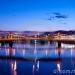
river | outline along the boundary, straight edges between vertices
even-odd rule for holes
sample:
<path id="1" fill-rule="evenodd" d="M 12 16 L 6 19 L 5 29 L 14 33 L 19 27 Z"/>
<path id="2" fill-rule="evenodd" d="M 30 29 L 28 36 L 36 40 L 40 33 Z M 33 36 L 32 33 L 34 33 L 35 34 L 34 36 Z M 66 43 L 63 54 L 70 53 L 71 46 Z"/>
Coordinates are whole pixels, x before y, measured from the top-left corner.
<path id="1" fill-rule="evenodd" d="M 36 44 L 22 43 L 14 43 L 12 48 L 11 48 L 7 45 L 5 44 L 4 46 L 0 46 L 0 75 L 64 75 L 62 74 L 66 75 L 70 75 L 75 74 L 75 48 L 68 48 L 66 47 L 67 48 L 62 47 L 64 48 L 56 48 L 54 44 L 48 44 L 50 43 L 46 44 L 48 43 L 42 45 L 40 44 L 34 43 Z"/>

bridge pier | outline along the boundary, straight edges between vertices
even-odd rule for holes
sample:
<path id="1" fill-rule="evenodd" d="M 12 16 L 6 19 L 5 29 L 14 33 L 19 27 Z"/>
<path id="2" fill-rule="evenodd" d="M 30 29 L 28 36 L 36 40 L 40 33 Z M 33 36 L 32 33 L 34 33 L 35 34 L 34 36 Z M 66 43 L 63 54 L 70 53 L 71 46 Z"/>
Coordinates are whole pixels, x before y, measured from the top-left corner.
<path id="1" fill-rule="evenodd" d="M 14 42 L 9 42 L 9 47 L 11 47 L 12 49 L 13 43 Z"/>
<path id="2" fill-rule="evenodd" d="M 1 47 L 5 46 L 4 45 L 4 42 L 1 42 Z"/>
<path id="3" fill-rule="evenodd" d="M 61 42 L 59 41 L 57 42 L 58 46 L 57 44 L 58 48 L 61 48 Z"/>

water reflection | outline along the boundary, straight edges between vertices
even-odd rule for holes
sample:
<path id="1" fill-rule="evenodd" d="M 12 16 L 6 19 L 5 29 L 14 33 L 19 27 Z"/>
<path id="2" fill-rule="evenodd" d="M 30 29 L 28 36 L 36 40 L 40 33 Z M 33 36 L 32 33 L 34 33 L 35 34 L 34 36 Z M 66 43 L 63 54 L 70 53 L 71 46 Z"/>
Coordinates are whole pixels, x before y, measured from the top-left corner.
<path id="1" fill-rule="evenodd" d="M 25 67 L 23 64 L 22 69 L 25 69 L 23 71 L 25 71 L 27 69 L 32 71 L 30 72 L 34 74 L 32 75 L 40 75 L 37 73 L 42 72 L 44 72 L 45 69 L 46 71 L 47 74 L 49 67 L 50 69 L 51 67 L 51 71 L 54 69 L 56 69 L 60 72 L 62 69 L 62 64 L 63 64 L 65 68 L 66 65 L 70 65 L 68 67 L 72 68 L 70 69 L 75 69 L 75 64 L 74 66 L 75 62 L 73 58 L 75 56 L 75 52 L 73 48 L 68 48 L 70 49 L 66 48 L 55 48 L 51 47 L 51 45 L 52 44 L 48 43 L 45 45 L 39 45 L 41 46 L 37 45 L 37 41 L 35 39 L 35 44 L 34 45 L 30 45 L 30 44 L 26 46 L 24 43 L 24 45 L 22 44 L 23 45 L 18 45 L 18 44 L 11 48 L 12 47 L 7 47 L 7 46 L 0 48 L 0 55 L 3 54 L 1 55 L 12 56 L 18 57 L 17 56 L 24 58 L 28 58 L 31 57 L 29 58 L 34 59 L 34 63 L 33 61 L 29 61 L 30 63 L 29 63 L 25 61 L 20 60 L 23 62 L 21 63 L 18 65 L 22 65 L 22 63 L 26 64 L 25 65 Z M 11 70 L 11 75 L 17 75 L 17 73 L 18 71 L 16 70 L 21 68 L 18 68 L 17 62 L 18 64 L 17 60 L 13 59 L 16 61 L 9 61 Z M 56 59 L 63 58 L 63 60 L 66 59 L 62 56 L 64 56 L 68 57 L 69 54 L 69 58 L 72 58 L 68 60 L 70 61 L 69 62 L 66 60 L 65 64 L 64 61 L 59 61 Z M 41 58 L 49 58 L 48 63 L 47 61 L 43 59 L 43 62 L 39 61 L 41 60 Z M 43 71 L 40 71 L 41 69 L 41 65 L 43 67 L 42 70 Z M 28 75 L 24 72 L 25 74 L 22 75 Z M 40 59 L 40 60 L 38 59 L 39 57 Z M 50 59 L 51 57 L 52 61 Z M 44 74 L 44 75 L 48 75 L 46 74 Z M 44 64 L 41 64 L 42 63 Z M 30 65 L 31 64 L 31 67 Z M 55 68 L 52 68 L 53 67 Z"/>
<path id="2" fill-rule="evenodd" d="M 16 49 L 12 49 L 13 56 L 15 56 L 16 52 L 15 53 Z"/>
<path id="3" fill-rule="evenodd" d="M 35 40 L 34 50 L 34 54 L 38 53 L 37 52 L 36 48 L 38 47 L 36 46 L 37 44 L 36 45 L 37 41 Z"/>
<path id="4" fill-rule="evenodd" d="M 7 56 L 15 56 L 16 52 L 15 53 L 16 49 L 15 48 L 7 47 L 5 51 Z"/>
<path id="5" fill-rule="evenodd" d="M 60 49 L 62 48 L 56 48 L 55 50 L 55 54 L 58 54 L 59 59 L 60 58 L 62 50 Z"/>
<path id="6" fill-rule="evenodd" d="M 73 49 L 71 47 L 71 57 L 73 53 Z"/>
<path id="7" fill-rule="evenodd" d="M 8 56 L 12 56 L 13 52 L 12 48 L 10 47 L 8 47 L 6 51 L 6 55 Z"/>
<path id="8" fill-rule="evenodd" d="M 23 56 L 25 56 L 25 49 L 22 49 Z"/>
<path id="9" fill-rule="evenodd" d="M 32 68 L 33 75 L 35 75 L 36 71 L 40 70 L 39 69 L 39 61 L 37 61 L 37 40 L 34 40 L 34 49 L 35 61 L 33 65 L 33 70 Z M 36 38 L 36 35 L 35 36 Z"/>
<path id="10" fill-rule="evenodd" d="M 15 61 L 10 61 L 10 65 L 11 75 L 17 75 L 17 62 Z"/>
<path id="11" fill-rule="evenodd" d="M 65 56 L 67 57 L 67 56 L 75 56 L 74 53 L 75 51 L 74 51 L 74 48 L 53 48 L 53 47 L 51 47 L 51 44 L 48 43 L 48 44 L 45 45 L 38 45 L 38 44 L 36 40 L 34 41 L 35 42 L 34 45 L 29 44 L 30 45 L 22 44 L 23 46 L 21 46 L 21 44 L 18 45 L 18 44 L 15 44 L 12 48 L 11 47 L 7 47 L 7 45 L 5 45 L 4 47 L 3 46 L 2 47 L 0 47 L 0 53 L 1 55 L 6 55 L 6 56 L 20 56 L 21 57 L 29 56 L 30 57 L 30 56 L 36 58 L 35 60 L 37 60 L 38 57 L 57 57 L 58 56 L 58 57 L 64 57 Z M 24 48 L 25 46 L 26 48 Z M 25 45 L 26 45 L 26 46 Z M 29 47 L 30 46 L 30 47 Z"/>
<path id="12" fill-rule="evenodd" d="M 33 75 L 35 75 L 35 72 L 36 74 L 39 70 L 39 61 L 36 61 L 33 65 L 32 69 Z"/>
<path id="13" fill-rule="evenodd" d="M 60 73 L 61 69 L 61 65 L 59 61 L 57 64 L 57 69 Z"/>
<path id="14" fill-rule="evenodd" d="M 74 67 L 75 62 L 73 56 L 74 51 L 73 53 L 74 49 L 71 48 L 71 66 Z"/>
<path id="15" fill-rule="evenodd" d="M 45 51 L 47 57 L 48 53 L 48 50 L 47 49 Z"/>
<path id="16" fill-rule="evenodd" d="M 10 49 L 8 48 L 4 51 L 6 51 L 6 55 L 10 55 L 10 51 L 9 53 Z"/>
<path id="17" fill-rule="evenodd" d="M 11 48 L 11 47 L 0 47 L 0 51 L 1 53 L 0 53 L 2 55 L 2 54 L 7 56 L 20 56 L 21 57 L 29 56 L 30 57 L 30 56 L 36 58 L 35 61 L 38 57 L 44 57 L 45 56 L 45 57 L 57 57 L 58 56 L 58 57 L 63 57 L 63 56 L 74 56 L 74 53 L 73 52 L 74 52 L 74 49 L 72 48 L 68 50 L 68 48 L 65 49 L 65 48 L 54 48 L 53 47 L 51 48 L 51 44 L 48 45 L 47 43 L 46 45 L 38 45 L 36 40 L 35 40 L 35 44 L 34 45 L 31 45 L 29 43 L 30 47 L 29 46 L 25 46 L 25 44 L 24 45 L 22 44 L 23 46 L 21 46 L 21 45 L 19 46 L 18 44 Z M 26 47 L 25 49 L 24 47 Z M 66 55 L 67 52 L 67 55 Z M 16 47 L 17 46 L 17 47 Z M 24 47 L 23 47 L 24 46 Z"/>

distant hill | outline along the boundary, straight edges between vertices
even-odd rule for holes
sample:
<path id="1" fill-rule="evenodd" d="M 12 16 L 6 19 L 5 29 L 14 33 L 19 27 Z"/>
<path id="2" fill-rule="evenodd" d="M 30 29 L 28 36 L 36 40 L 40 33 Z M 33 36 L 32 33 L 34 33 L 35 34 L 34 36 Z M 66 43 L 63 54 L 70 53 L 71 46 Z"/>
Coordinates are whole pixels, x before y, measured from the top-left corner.
<path id="1" fill-rule="evenodd" d="M 75 35 L 75 31 L 68 31 L 58 30 L 60 31 L 55 31 L 54 34 L 58 33 L 70 35 Z"/>
<path id="2" fill-rule="evenodd" d="M 55 31 L 45 32 L 32 31 L 4 31 L 0 30 L 0 35 L 3 34 L 14 33 L 12 34 L 25 35 L 30 36 L 34 35 L 38 35 L 39 34 L 41 36 L 51 34 L 49 35 L 53 35 L 59 33 L 69 35 L 75 35 L 75 31 L 73 30 L 68 31 L 62 30 Z"/>

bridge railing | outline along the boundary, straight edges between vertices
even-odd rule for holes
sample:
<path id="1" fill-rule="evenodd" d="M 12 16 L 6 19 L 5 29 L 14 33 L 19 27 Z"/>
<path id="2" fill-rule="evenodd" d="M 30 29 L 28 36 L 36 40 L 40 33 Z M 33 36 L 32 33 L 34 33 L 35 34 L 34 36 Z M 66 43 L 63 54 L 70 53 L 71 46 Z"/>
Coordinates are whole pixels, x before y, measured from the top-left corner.
<path id="1" fill-rule="evenodd" d="M 55 36 L 54 39 L 57 40 L 75 40 L 75 36 L 62 36 L 58 37 L 60 36 Z"/>

